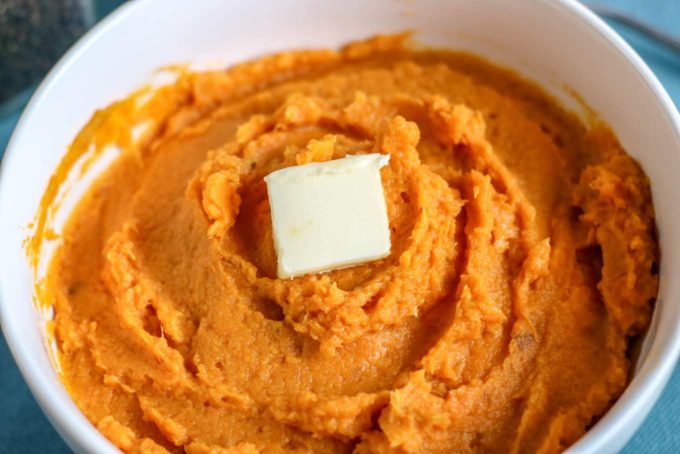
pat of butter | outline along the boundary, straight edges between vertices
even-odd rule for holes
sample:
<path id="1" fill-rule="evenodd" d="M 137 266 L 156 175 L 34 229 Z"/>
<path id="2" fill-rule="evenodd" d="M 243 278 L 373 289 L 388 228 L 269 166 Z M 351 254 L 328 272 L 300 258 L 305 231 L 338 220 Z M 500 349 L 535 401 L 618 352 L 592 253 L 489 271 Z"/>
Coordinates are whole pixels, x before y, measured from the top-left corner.
<path id="1" fill-rule="evenodd" d="M 379 169 L 388 163 L 389 155 L 367 154 L 350 156 L 330 161 L 290 167 L 273 172 L 264 178 L 267 185 L 272 219 L 274 244 L 277 255 L 277 274 L 279 278 L 287 278 L 352 266 L 386 257 L 390 252 L 390 232 L 386 207 Z"/>

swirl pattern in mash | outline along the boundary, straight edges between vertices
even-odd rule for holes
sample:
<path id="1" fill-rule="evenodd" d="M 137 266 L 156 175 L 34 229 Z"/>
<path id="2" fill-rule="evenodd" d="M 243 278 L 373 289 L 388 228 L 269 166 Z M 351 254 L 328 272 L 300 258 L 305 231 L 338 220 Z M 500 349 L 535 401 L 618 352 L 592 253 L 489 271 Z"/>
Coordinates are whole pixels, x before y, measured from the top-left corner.
<path id="1" fill-rule="evenodd" d="M 604 126 L 586 129 L 539 90 L 510 73 L 466 55 L 407 49 L 401 37 L 383 37 L 350 45 L 341 51 L 288 52 L 219 72 L 183 74 L 174 85 L 160 89 L 149 100 L 119 103 L 98 115 L 74 144 L 115 142 L 125 150 L 92 187 L 70 218 L 49 273 L 48 290 L 56 309 L 55 328 L 64 382 L 86 416 L 122 451 L 147 452 L 552 452 L 566 449 L 607 409 L 627 385 L 629 338 L 647 327 L 657 287 L 657 250 L 650 193 L 646 177 Z M 278 279 L 264 175 L 284 167 L 373 152 L 391 155 L 381 174 L 391 231 L 392 251 L 387 258 L 360 266 L 287 280 Z M 147 121 L 148 131 L 135 143 L 125 132 L 141 120 Z"/>

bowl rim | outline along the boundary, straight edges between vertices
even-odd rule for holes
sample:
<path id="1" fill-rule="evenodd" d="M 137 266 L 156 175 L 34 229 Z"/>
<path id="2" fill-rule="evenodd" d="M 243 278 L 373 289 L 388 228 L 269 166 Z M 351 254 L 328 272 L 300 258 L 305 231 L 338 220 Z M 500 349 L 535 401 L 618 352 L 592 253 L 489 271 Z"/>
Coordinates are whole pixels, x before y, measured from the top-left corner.
<path id="1" fill-rule="evenodd" d="M 80 419 L 89 422 L 72 400 L 64 402 L 64 397 L 53 391 L 52 385 L 42 373 L 36 361 L 21 341 L 21 328 L 15 323 L 8 323 L 12 316 L 8 286 L 4 281 L 3 267 L 10 265 L 0 260 L 0 329 L 17 366 L 32 395 L 52 426 L 71 449 L 77 452 L 85 452 L 114 454 L 120 451 L 92 424 L 80 427 L 76 422 Z M 154 0 L 134 0 L 122 4 L 81 36 L 54 65 L 40 83 L 21 114 L 9 140 L 0 164 L 0 204 L 2 203 L 7 179 L 5 175 L 19 151 L 15 145 L 34 112 L 38 109 L 45 94 L 49 92 L 54 84 L 66 73 L 73 62 L 102 35 L 108 32 L 110 28 Z"/>
<path id="2" fill-rule="evenodd" d="M 7 262 L 0 262 L 0 327 L 13 357 L 32 394 L 56 430 L 72 448 L 89 452 L 117 452 L 116 448 L 92 425 L 84 428 L 73 422 L 84 416 L 75 405 L 62 407 L 63 397 L 55 393 L 50 382 L 41 373 L 36 361 L 21 342 L 21 328 L 9 322 L 12 318 L 8 286 L 3 280 L 2 267 L 9 266 Z M 635 431 L 624 434 L 626 427 L 640 428 L 634 421 L 641 415 L 646 416 L 670 377 L 680 354 L 680 326 L 668 336 L 669 340 L 660 347 L 657 355 L 659 359 L 653 371 L 629 383 L 626 389 L 627 402 L 625 408 L 611 409 L 605 415 L 614 412 L 613 417 L 601 422 L 590 430 L 569 448 L 569 452 L 601 452 L 615 436 L 631 438 Z M 123 4 L 88 31 L 63 55 L 39 85 L 20 117 L 7 145 L 0 167 L 0 195 L 4 193 L 7 178 L 3 178 L 19 152 L 15 144 L 24 132 L 34 111 L 38 109 L 44 96 L 67 71 L 73 62 L 102 35 L 108 33 L 111 28 L 155 0 L 134 0 Z M 654 95 L 655 101 L 669 121 L 676 137 L 680 143 L 680 114 L 663 86 L 648 66 L 630 45 L 602 19 L 577 0 L 539 0 L 561 10 L 561 14 L 571 15 L 604 39 L 641 78 L 641 83 L 645 84 Z"/>

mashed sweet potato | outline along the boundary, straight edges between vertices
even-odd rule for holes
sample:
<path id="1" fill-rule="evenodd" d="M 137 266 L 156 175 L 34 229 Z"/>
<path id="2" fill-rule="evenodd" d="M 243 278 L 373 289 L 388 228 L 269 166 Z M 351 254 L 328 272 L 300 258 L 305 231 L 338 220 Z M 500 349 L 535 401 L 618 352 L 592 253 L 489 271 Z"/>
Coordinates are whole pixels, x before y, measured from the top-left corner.
<path id="1" fill-rule="evenodd" d="M 625 388 L 630 364 L 626 355 L 629 339 L 647 327 L 657 289 L 657 246 L 648 180 L 604 125 L 585 126 L 537 88 L 513 74 L 465 54 L 408 50 L 401 37 L 380 37 L 335 51 L 288 52 L 246 63 L 226 71 L 181 74 L 176 83 L 152 92 L 139 93 L 98 113 L 73 143 L 71 158 L 117 143 L 124 151 L 95 182 L 70 217 L 41 295 L 55 308 L 55 333 L 64 383 L 83 412 L 106 437 L 126 452 L 253 453 L 293 452 L 422 453 L 479 452 L 557 452 L 576 441 Z M 371 152 L 390 154 L 390 164 L 381 171 L 391 230 L 392 253 L 385 259 L 346 269 L 288 280 L 278 280 L 264 175 L 283 167 Z M 148 130 L 135 142 L 129 131 L 143 120 Z"/>

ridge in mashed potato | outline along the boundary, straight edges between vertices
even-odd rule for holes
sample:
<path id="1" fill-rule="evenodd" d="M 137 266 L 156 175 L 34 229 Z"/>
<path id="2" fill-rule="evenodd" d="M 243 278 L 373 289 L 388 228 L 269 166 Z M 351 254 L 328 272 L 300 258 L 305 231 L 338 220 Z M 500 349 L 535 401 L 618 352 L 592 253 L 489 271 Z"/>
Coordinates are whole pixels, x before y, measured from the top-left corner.
<path id="1" fill-rule="evenodd" d="M 399 452 L 556 452 L 574 443 L 612 404 L 627 385 L 629 339 L 648 326 L 658 283 L 654 215 L 647 178 L 604 125 L 587 128 L 539 89 L 510 72 L 463 53 L 410 50 L 399 35 L 357 42 L 339 51 L 286 52 L 221 71 L 182 74 L 175 84 L 121 101 L 98 113 L 75 141 L 55 180 L 63 179 L 75 158 L 114 142 L 124 150 L 92 186 L 71 216 L 49 271 L 43 299 L 55 308 L 55 329 L 63 380 L 77 405 L 105 436 L 125 452 Z M 393 249 L 387 258 L 351 268 L 278 280 L 264 176 L 284 167 L 366 153 L 390 154 L 382 174 Z M 31 245 L 38 249 L 48 222 L 52 197 L 47 193 Z M 130 138 L 133 125 L 148 121 L 147 133 L 137 143 Z"/>

